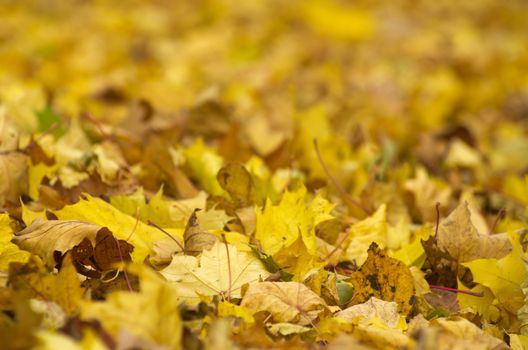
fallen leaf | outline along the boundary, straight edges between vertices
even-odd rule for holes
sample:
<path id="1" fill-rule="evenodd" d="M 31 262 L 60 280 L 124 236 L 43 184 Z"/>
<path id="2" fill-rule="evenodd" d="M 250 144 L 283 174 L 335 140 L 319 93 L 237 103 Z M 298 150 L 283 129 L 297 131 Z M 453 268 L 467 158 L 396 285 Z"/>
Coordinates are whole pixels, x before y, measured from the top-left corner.
<path id="1" fill-rule="evenodd" d="M 512 248 L 511 252 L 503 258 L 497 260 L 492 258 L 486 259 L 477 259 L 470 262 L 463 263 L 463 265 L 469 268 L 473 275 L 473 280 L 489 288 L 498 300 L 506 309 L 515 314 L 523 304 L 523 294 L 520 286 L 523 283 L 526 271 L 524 266 L 522 249 L 519 242 L 519 238 L 515 234 L 510 232 L 508 235 Z"/>
<path id="2" fill-rule="evenodd" d="M 287 336 L 293 334 L 300 334 L 308 332 L 312 330 L 312 328 L 290 323 L 275 323 L 273 324 L 267 324 L 266 327 L 270 333 L 276 336 L 278 335 Z"/>
<path id="3" fill-rule="evenodd" d="M 75 204 L 66 206 L 59 210 L 53 212 L 61 220 L 80 220 L 106 227 L 111 231 L 116 238 L 127 241 L 134 246 L 134 250 L 131 255 L 134 261 L 143 261 L 146 256 L 150 253 L 154 242 L 166 238 L 164 234 L 155 228 L 144 223 L 131 216 L 125 214 L 101 199 L 86 195 L 86 198 Z"/>
<path id="4" fill-rule="evenodd" d="M 153 272 L 144 267 L 139 267 L 136 272 L 140 275 L 141 291 L 137 293 L 123 291 L 111 293 L 104 302 L 82 301 L 81 306 L 81 311 L 80 315 L 82 319 L 95 319 L 100 320 L 104 327 L 116 338 L 123 330 L 151 341 L 157 344 L 166 346 L 167 349 L 181 349 L 182 323 L 178 312 L 179 300 L 174 289 Z"/>
<path id="5" fill-rule="evenodd" d="M 464 202 L 457 207 L 448 217 L 441 222 L 438 228 L 438 233 L 437 240 L 439 248 L 449 253 L 453 258 L 459 262 L 466 262 L 478 259 L 490 258 L 499 259 L 507 255 L 512 249 L 511 245 L 506 234 L 483 235 L 478 233 L 471 220 L 467 202 Z"/>
<path id="6" fill-rule="evenodd" d="M 3 212 L 0 216 L 0 271 L 7 271 L 10 263 L 15 262 L 25 263 L 29 258 L 30 254 L 26 251 L 22 250 L 16 245 L 10 242 L 13 238 L 13 231 L 11 227 L 11 221 L 8 215 Z"/>
<path id="7" fill-rule="evenodd" d="M 117 240 L 108 229 L 104 228 L 97 232 L 94 244 L 90 240 L 86 238 L 72 249 L 72 255 L 74 263 L 78 268 L 82 265 L 90 267 L 97 272 L 97 278 L 102 277 L 99 275 L 115 268 L 114 264 L 121 263 L 131 262 L 130 254 L 133 250 L 133 246 L 122 240 Z M 79 273 L 83 273 L 80 269 Z"/>
<path id="8" fill-rule="evenodd" d="M 464 340 L 458 348 L 468 348 L 470 347 L 476 349 L 508 349 L 509 347 L 502 341 L 485 332 L 474 324 L 464 318 L 454 316 L 456 317 L 444 318 L 439 318 L 431 322 L 433 326 L 438 326 L 443 330 L 453 335 L 460 340 Z M 450 343 L 445 339 L 439 338 L 444 340 L 446 345 Z M 452 346 L 458 345 L 456 343 L 451 345 Z"/>
<path id="9" fill-rule="evenodd" d="M 178 298 L 197 300 L 200 295 L 208 296 L 219 295 L 225 298 L 240 298 L 242 286 L 247 283 L 251 283 L 268 277 L 270 273 L 265 270 L 263 264 L 254 256 L 250 253 L 238 251 L 235 246 L 218 241 L 208 250 L 204 250 L 199 257 L 175 255 L 170 265 L 160 271 L 165 278 L 174 285 Z"/>
<path id="10" fill-rule="evenodd" d="M 271 201 L 267 200 L 265 207 L 263 211 L 257 210 L 255 236 L 261 244 L 264 251 L 268 254 L 272 255 L 278 252 L 282 247 L 288 247 L 294 243 L 300 234 L 305 245 L 308 251 L 311 255 L 315 255 L 317 247 L 316 245 L 315 228 L 321 222 L 332 219 L 331 212 L 333 205 L 318 195 L 313 200 L 308 201 L 306 188 L 301 187 L 294 192 L 286 192 L 283 197 L 279 205 L 272 205 Z"/>
<path id="11" fill-rule="evenodd" d="M 25 264 L 18 263 L 10 265 L 9 278 L 9 282 L 14 290 L 20 293 L 27 293 L 32 296 L 39 298 L 46 301 L 52 301 L 58 304 L 64 311 L 68 315 L 72 315 L 77 312 L 81 300 L 85 292 L 81 287 L 77 272 L 72 262 L 71 256 L 68 254 L 63 260 L 61 269 L 57 275 L 48 274 L 40 261 L 33 257 Z"/>
<path id="12" fill-rule="evenodd" d="M 356 324 L 361 324 L 365 325 L 372 324 L 383 327 L 395 329 L 399 326 L 405 325 L 405 320 L 398 314 L 398 305 L 394 302 L 383 301 L 372 296 L 367 302 L 349 307 L 335 314 L 334 317 L 343 319 Z"/>
<path id="13" fill-rule="evenodd" d="M 292 323 L 304 326 L 312 324 L 315 320 L 324 310 L 326 306 L 324 300 L 301 283 L 295 282 L 262 282 L 250 284 L 243 297 L 241 305 L 249 309 L 254 313 L 266 311 L 271 314 L 273 322 L 278 323 Z"/>
<path id="14" fill-rule="evenodd" d="M 188 221 L 183 235 L 184 243 L 184 248 L 187 253 L 191 255 L 197 255 L 203 251 L 212 248 L 217 240 L 216 236 L 201 228 L 198 222 L 195 210 L 191 216 Z"/>
<path id="15" fill-rule="evenodd" d="M 410 311 L 414 302 L 414 279 L 408 267 L 400 261 L 393 258 L 388 257 L 386 253 L 381 250 L 376 243 L 372 243 L 368 250 L 368 258 L 358 271 L 354 272 L 350 279 L 350 281 L 354 287 L 354 296 L 348 305 L 352 305 L 365 302 L 373 296 L 386 301 L 394 301 L 398 305 L 398 309 L 402 314 L 407 315 Z"/>
<path id="16" fill-rule="evenodd" d="M 387 236 L 387 221 L 386 206 L 382 204 L 374 214 L 352 225 L 349 229 L 349 234 L 344 244 L 345 256 L 349 259 L 354 261 L 359 265 L 363 264 L 367 258 L 367 250 L 372 242 L 375 242 L 382 247 L 386 246 Z"/>
<path id="17" fill-rule="evenodd" d="M 255 195 L 254 184 L 251 175 L 243 165 L 238 163 L 229 163 L 220 169 L 217 175 L 217 179 L 220 185 L 230 196 L 236 207 L 245 207 L 253 203 L 255 199 Z"/>
<path id="18" fill-rule="evenodd" d="M 217 180 L 217 172 L 222 168 L 223 159 L 212 149 L 203 143 L 203 139 L 199 139 L 183 151 L 184 156 L 193 176 L 199 181 L 205 191 L 213 195 L 220 195 L 224 192 Z"/>
<path id="19" fill-rule="evenodd" d="M 21 231 L 16 233 L 13 242 L 23 249 L 31 252 L 41 257 L 48 267 L 54 267 L 56 263 L 53 252 L 58 251 L 63 254 L 82 242 L 86 237 L 94 246 L 96 241 L 96 235 L 99 231 L 104 229 L 103 227 L 82 221 L 68 220 L 59 220 L 47 221 L 37 218 L 28 227 Z"/>
<path id="20" fill-rule="evenodd" d="M 27 166 L 28 159 L 24 154 L 14 151 L 0 154 L 0 174 L 0 205 L 3 205 L 7 200 L 15 203 L 18 202 L 20 196 L 28 193 L 28 164 Z"/>

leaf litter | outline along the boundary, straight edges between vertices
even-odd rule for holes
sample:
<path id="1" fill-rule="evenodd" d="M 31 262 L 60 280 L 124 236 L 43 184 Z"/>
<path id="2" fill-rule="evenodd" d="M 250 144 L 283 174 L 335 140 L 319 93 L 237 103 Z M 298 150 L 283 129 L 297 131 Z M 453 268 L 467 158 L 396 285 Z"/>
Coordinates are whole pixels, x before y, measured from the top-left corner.
<path id="1" fill-rule="evenodd" d="M 524 72 L 528 70 L 525 28 L 528 10 L 524 1 L 431 4 L 427 1 L 383 3 L 311 0 L 252 2 L 217 0 L 202 2 L 45 2 L 35 0 L 5 3 L 0 12 L 0 150 L 0 347 L 8 349 L 226 349 L 233 348 L 528 349 L 527 234 L 528 170 L 528 91 Z"/>

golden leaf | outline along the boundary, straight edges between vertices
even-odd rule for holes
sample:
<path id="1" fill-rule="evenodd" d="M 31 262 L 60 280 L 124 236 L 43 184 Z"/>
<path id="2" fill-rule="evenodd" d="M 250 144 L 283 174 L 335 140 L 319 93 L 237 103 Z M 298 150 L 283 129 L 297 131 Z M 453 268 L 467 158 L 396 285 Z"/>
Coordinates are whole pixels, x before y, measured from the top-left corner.
<path id="1" fill-rule="evenodd" d="M 241 305 L 249 309 L 254 313 L 262 311 L 266 311 L 270 313 L 274 322 L 283 323 L 292 323 L 300 325 L 311 325 L 319 315 L 324 311 L 326 304 L 323 299 L 313 292 L 303 284 L 296 282 L 261 282 L 251 284 L 244 295 Z"/>
<path id="2" fill-rule="evenodd" d="M 411 309 L 414 302 L 414 279 L 409 269 L 405 264 L 398 260 L 387 256 L 375 243 L 372 243 L 368 250 L 368 258 L 358 271 L 353 274 L 350 279 L 354 287 L 354 295 L 349 304 L 355 304 L 362 303 L 368 300 L 373 296 L 386 301 L 393 301 L 397 303 L 399 312 L 407 315 Z"/>

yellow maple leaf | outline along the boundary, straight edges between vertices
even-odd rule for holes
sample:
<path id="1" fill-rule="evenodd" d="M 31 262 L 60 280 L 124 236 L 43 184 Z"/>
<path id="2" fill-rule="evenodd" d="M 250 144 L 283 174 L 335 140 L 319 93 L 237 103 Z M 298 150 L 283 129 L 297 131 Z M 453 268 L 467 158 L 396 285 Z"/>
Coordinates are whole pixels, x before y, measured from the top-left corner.
<path id="1" fill-rule="evenodd" d="M 80 281 L 76 270 L 72 262 L 72 257 L 68 254 L 63 260 L 61 269 L 58 274 L 48 274 L 39 258 L 33 255 L 26 265 L 13 265 L 10 269 L 9 283 L 15 291 L 22 293 L 26 293 L 37 298 L 57 303 L 64 311 L 68 316 L 76 313 L 84 293 L 83 289 L 80 285 Z"/>
<path id="2" fill-rule="evenodd" d="M 133 261 L 143 261 L 146 256 L 151 252 L 153 242 L 166 238 L 164 234 L 155 228 L 144 223 L 131 216 L 124 214 L 116 208 L 101 199 L 85 195 L 85 198 L 74 204 L 66 206 L 59 210 L 53 212 L 61 220 L 80 220 L 107 227 L 113 234 L 116 238 L 127 241 L 134 246 L 134 250 L 131 255 Z"/>
<path id="3" fill-rule="evenodd" d="M 284 247 L 273 256 L 274 261 L 286 272 L 293 275 L 292 279 L 295 281 L 303 281 L 313 273 L 323 268 L 326 262 L 320 260 L 318 256 L 310 254 L 300 235 L 289 247 Z"/>
<path id="4" fill-rule="evenodd" d="M 302 186 L 293 192 L 286 192 L 278 205 L 273 205 L 268 198 L 265 208 L 262 212 L 257 209 L 256 216 L 256 227 L 255 236 L 259 241 L 264 251 L 268 254 L 273 255 L 283 248 L 292 245 L 300 234 L 305 245 L 308 251 L 311 255 L 315 255 L 317 249 L 315 232 L 315 228 L 319 223 L 334 218 L 330 213 L 334 206 L 321 196 L 317 196 L 312 200 L 308 202 L 306 187 Z"/>
<path id="5" fill-rule="evenodd" d="M 160 345 L 164 345 L 169 349 L 180 349 L 181 345 L 182 323 L 178 311 L 179 299 L 174 288 L 164 281 L 154 272 L 143 266 L 135 266 L 131 269 L 140 277 L 141 289 L 139 293 L 121 291 L 110 294 L 104 302 L 98 302 L 86 301 L 81 303 L 81 319 L 98 319 L 106 329 L 116 338 L 121 332 L 128 332 Z"/>
<path id="6" fill-rule="evenodd" d="M 272 320 L 275 322 L 293 323 L 301 325 L 309 325 L 323 312 L 326 307 L 325 301 L 306 286 L 306 285 L 296 282 L 262 282 L 251 284 L 245 293 L 240 306 L 246 307 L 254 313 L 262 311 L 268 311 L 272 316 Z"/>
<path id="7" fill-rule="evenodd" d="M 200 183 L 205 191 L 213 195 L 220 195 L 224 192 L 217 180 L 217 173 L 221 168 L 224 160 L 211 148 L 205 145 L 202 139 L 199 138 L 190 146 L 182 150 L 187 163 L 193 175 Z"/>
<path id="8" fill-rule="evenodd" d="M 387 222 L 386 205 L 382 204 L 374 214 L 368 217 L 363 220 L 352 225 L 349 230 L 349 235 L 344 245 L 346 258 L 353 260 L 359 265 L 364 263 L 367 258 L 367 251 L 372 242 L 376 242 L 379 246 L 384 247 L 387 241 Z"/>
<path id="9" fill-rule="evenodd" d="M 173 219 L 170 212 L 170 201 L 163 199 L 163 187 L 160 188 L 158 192 L 147 201 L 142 186 L 133 193 L 129 195 L 118 195 L 110 197 L 110 204 L 124 213 L 134 217 L 139 214 L 140 220 L 146 223 L 150 220 L 160 226 L 165 228 L 170 227 L 183 227 L 184 225 L 183 221 Z"/>
<path id="10" fill-rule="evenodd" d="M 249 324 L 253 324 L 255 321 L 253 316 L 251 312 L 248 308 L 238 305 L 225 301 L 219 301 L 217 312 L 219 317 L 234 316 L 243 319 L 245 323 Z"/>
<path id="11" fill-rule="evenodd" d="M 368 300 L 373 296 L 388 301 L 394 301 L 398 306 L 400 312 L 407 315 L 410 311 L 414 302 L 414 280 L 412 274 L 409 269 L 405 264 L 398 260 L 387 256 L 385 252 L 380 249 L 376 243 L 372 243 L 368 250 L 368 257 L 364 264 L 356 271 L 351 275 L 350 280 L 354 288 L 354 296 L 349 302 L 350 305 L 362 303 Z"/>
<path id="12" fill-rule="evenodd" d="M 405 320 L 405 318 L 398 313 L 398 304 L 394 302 L 381 300 L 375 297 L 372 297 L 364 303 L 351 306 L 335 314 L 334 317 L 344 319 L 355 324 L 370 325 L 374 325 L 383 328 L 405 330 L 407 327 Z"/>
<path id="13" fill-rule="evenodd" d="M 2 213 L 0 215 L 0 271 L 7 271 L 8 267 L 11 262 L 27 262 L 30 255 L 27 251 L 21 250 L 16 244 L 10 243 L 13 238 L 13 231 L 10 225 L 11 221 L 8 214 Z"/>
<path id="14" fill-rule="evenodd" d="M 198 300 L 200 295 L 205 296 L 221 295 L 228 298 L 237 298 L 241 296 L 241 289 L 244 284 L 267 278 L 270 274 L 259 260 L 250 253 L 240 251 L 233 245 L 223 243 L 217 240 L 210 250 L 206 250 L 198 257 L 183 255 L 174 256 L 170 265 L 159 272 L 176 287 L 175 295 L 181 298 L 192 300 Z"/>
<path id="15" fill-rule="evenodd" d="M 512 246 L 512 251 L 506 256 L 501 259 L 479 259 L 468 262 L 462 264 L 470 269 L 473 275 L 473 280 L 489 288 L 501 304 L 508 310 L 513 313 L 517 313 L 518 309 L 523 305 L 524 296 L 521 289 L 521 285 L 525 277 L 525 269 L 522 256 L 522 248 L 515 233 L 509 231 L 508 236 Z"/>
<path id="16" fill-rule="evenodd" d="M 411 241 L 408 243 L 404 244 L 397 250 L 389 253 L 390 256 L 399 260 L 403 262 L 408 266 L 414 265 L 420 269 L 424 262 L 426 257 L 425 252 L 421 241 L 426 239 L 433 234 L 433 229 L 429 226 L 424 226 L 414 232 Z"/>

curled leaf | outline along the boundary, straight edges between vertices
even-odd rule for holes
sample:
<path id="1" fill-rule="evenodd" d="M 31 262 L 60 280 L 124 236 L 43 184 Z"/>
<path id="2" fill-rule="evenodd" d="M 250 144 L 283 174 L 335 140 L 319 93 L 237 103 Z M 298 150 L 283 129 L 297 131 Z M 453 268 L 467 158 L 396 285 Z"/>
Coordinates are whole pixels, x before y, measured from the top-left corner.
<path id="1" fill-rule="evenodd" d="M 255 191 L 253 181 L 249 172 L 242 164 L 236 163 L 230 163 L 220 169 L 217 175 L 217 179 L 221 187 L 227 192 L 228 192 L 231 198 L 237 207 L 244 207 L 249 205 L 254 201 Z"/>
<path id="2" fill-rule="evenodd" d="M 184 241 L 184 248 L 187 253 L 191 255 L 197 255 L 204 250 L 210 249 L 214 245 L 217 240 L 217 237 L 206 230 L 202 229 L 199 224 L 196 214 L 196 211 L 194 211 L 188 221 L 183 235 Z"/>

